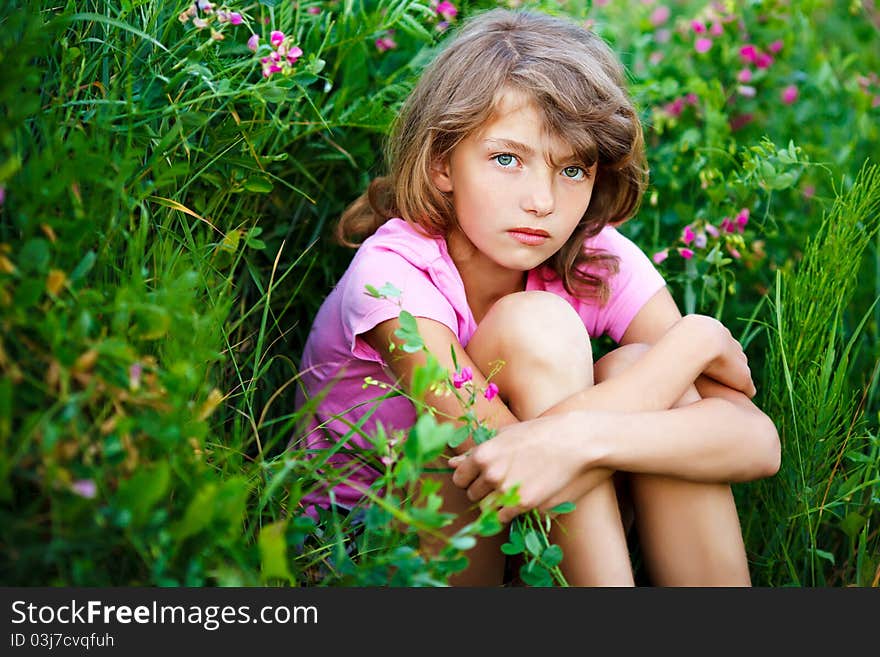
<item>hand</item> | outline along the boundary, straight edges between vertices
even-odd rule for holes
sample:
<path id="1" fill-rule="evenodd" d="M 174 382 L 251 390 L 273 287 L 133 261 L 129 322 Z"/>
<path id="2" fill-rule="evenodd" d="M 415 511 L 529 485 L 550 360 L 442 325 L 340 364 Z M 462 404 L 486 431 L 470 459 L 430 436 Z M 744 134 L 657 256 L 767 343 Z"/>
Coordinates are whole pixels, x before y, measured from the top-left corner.
<path id="1" fill-rule="evenodd" d="M 475 502 L 481 500 L 491 493 L 504 493 L 518 484 L 519 505 L 499 510 L 499 520 L 508 522 L 521 513 L 535 508 L 547 510 L 568 499 L 562 499 L 568 491 L 583 487 L 575 485 L 589 468 L 592 460 L 588 455 L 590 427 L 594 424 L 582 422 L 583 414 L 560 414 L 517 423 L 502 428 L 495 437 L 464 454 L 449 459 L 449 465 L 455 468 L 452 481 L 458 486 L 467 490 L 468 498 Z"/>
<path id="2" fill-rule="evenodd" d="M 708 334 L 714 347 L 709 352 L 717 355 L 709 363 L 702 373 L 730 388 L 741 392 L 750 398 L 755 397 L 756 389 L 752 379 L 747 357 L 741 345 L 732 335 L 728 328 L 713 318 L 701 315 L 688 315 L 687 318 L 691 325 L 697 326 L 699 330 Z"/>

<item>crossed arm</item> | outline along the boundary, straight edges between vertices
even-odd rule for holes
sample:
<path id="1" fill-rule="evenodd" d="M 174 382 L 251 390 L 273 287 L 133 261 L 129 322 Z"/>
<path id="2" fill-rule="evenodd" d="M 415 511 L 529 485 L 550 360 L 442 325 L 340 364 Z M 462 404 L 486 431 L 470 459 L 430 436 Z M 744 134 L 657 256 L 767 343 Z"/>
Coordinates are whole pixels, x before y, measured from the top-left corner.
<path id="1" fill-rule="evenodd" d="M 577 393 L 533 420 L 519 422 L 498 398 L 489 403 L 478 396 L 477 416 L 499 429 L 497 437 L 477 447 L 465 443 L 463 453 L 449 461 L 456 469 L 452 479 L 476 501 L 494 490 L 506 490 L 519 483 L 520 506 L 504 512 L 508 519 L 529 508 L 550 508 L 573 496 L 573 486 L 581 495 L 615 470 L 659 474 L 700 481 L 744 481 L 772 475 L 779 467 L 779 440 L 773 423 L 750 401 L 755 392 L 742 348 L 717 321 L 698 315 L 683 318 L 665 288 L 644 306 L 629 326 L 620 344 L 639 342 L 653 345 L 642 358 L 622 374 Z M 405 386 L 418 357 L 399 358 L 400 350 L 390 353 L 387 346 L 397 321 L 391 319 L 364 336 L 384 357 Z M 460 364 L 473 367 L 477 386 L 486 382 L 449 330 L 430 320 L 418 320 L 427 345 L 434 354 L 448 354 L 450 342 L 457 350 Z M 429 401 L 452 418 L 462 414 L 454 397 L 437 397 Z M 703 400 L 684 407 L 668 410 L 694 382 Z"/>

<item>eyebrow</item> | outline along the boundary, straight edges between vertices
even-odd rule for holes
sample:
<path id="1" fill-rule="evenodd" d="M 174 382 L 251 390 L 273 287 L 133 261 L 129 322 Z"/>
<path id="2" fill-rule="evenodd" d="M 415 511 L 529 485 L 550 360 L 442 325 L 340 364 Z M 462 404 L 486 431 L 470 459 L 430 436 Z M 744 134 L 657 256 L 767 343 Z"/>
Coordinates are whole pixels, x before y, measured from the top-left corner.
<path id="1" fill-rule="evenodd" d="M 529 158 L 535 156 L 535 150 L 526 144 L 513 140 L 505 138 L 488 138 L 483 140 L 484 144 L 502 149 L 520 152 Z M 576 159 L 575 153 L 569 153 L 564 157 L 559 159 L 559 161 L 572 159 Z"/>

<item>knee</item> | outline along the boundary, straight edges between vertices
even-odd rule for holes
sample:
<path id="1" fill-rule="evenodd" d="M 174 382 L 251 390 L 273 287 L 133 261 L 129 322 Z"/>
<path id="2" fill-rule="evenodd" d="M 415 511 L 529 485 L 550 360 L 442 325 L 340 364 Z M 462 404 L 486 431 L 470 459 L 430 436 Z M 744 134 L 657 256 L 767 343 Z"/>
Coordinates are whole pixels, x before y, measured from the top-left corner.
<path id="1" fill-rule="evenodd" d="M 596 383 L 615 377 L 628 368 L 645 355 L 646 352 L 650 349 L 650 345 L 642 343 L 632 343 L 617 348 L 604 356 L 596 363 L 594 370 L 594 375 Z"/>
<path id="2" fill-rule="evenodd" d="M 527 291 L 506 296 L 494 304 L 481 323 L 481 328 L 490 328 L 498 337 L 498 343 L 506 359 L 524 360 L 547 367 L 580 367 L 587 363 L 592 369 L 592 354 L 589 335 L 581 319 L 571 305 L 561 298 L 551 293 L 540 291 Z"/>

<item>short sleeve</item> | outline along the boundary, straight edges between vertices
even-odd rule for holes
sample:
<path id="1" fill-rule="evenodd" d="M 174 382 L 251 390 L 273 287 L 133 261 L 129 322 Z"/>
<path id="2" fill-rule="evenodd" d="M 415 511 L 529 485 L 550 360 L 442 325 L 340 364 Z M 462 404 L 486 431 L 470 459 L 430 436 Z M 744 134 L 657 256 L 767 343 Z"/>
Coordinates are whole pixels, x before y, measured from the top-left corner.
<path id="1" fill-rule="evenodd" d="M 445 325 L 457 335 L 458 323 L 453 306 L 439 288 L 433 283 L 425 265 L 416 264 L 400 253 L 383 246 L 368 247 L 364 244 L 353 262 L 342 293 L 341 306 L 341 319 L 345 340 L 350 345 L 352 355 L 357 358 L 382 363 L 382 357 L 361 336 L 382 322 L 399 316 L 402 309 L 417 317 L 432 319 Z M 375 298 L 366 292 L 367 284 L 380 290 L 388 282 L 402 293 L 396 298 Z"/>
<path id="2" fill-rule="evenodd" d="M 658 291 L 665 286 L 665 281 L 648 257 L 636 244 L 610 226 L 603 229 L 590 245 L 617 256 L 619 260 L 619 272 L 609 279 L 610 293 L 608 302 L 600 309 L 597 323 L 601 328 L 601 333 L 607 333 L 614 341 L 619 343 L 631 321 L 648 300 Z"/>

